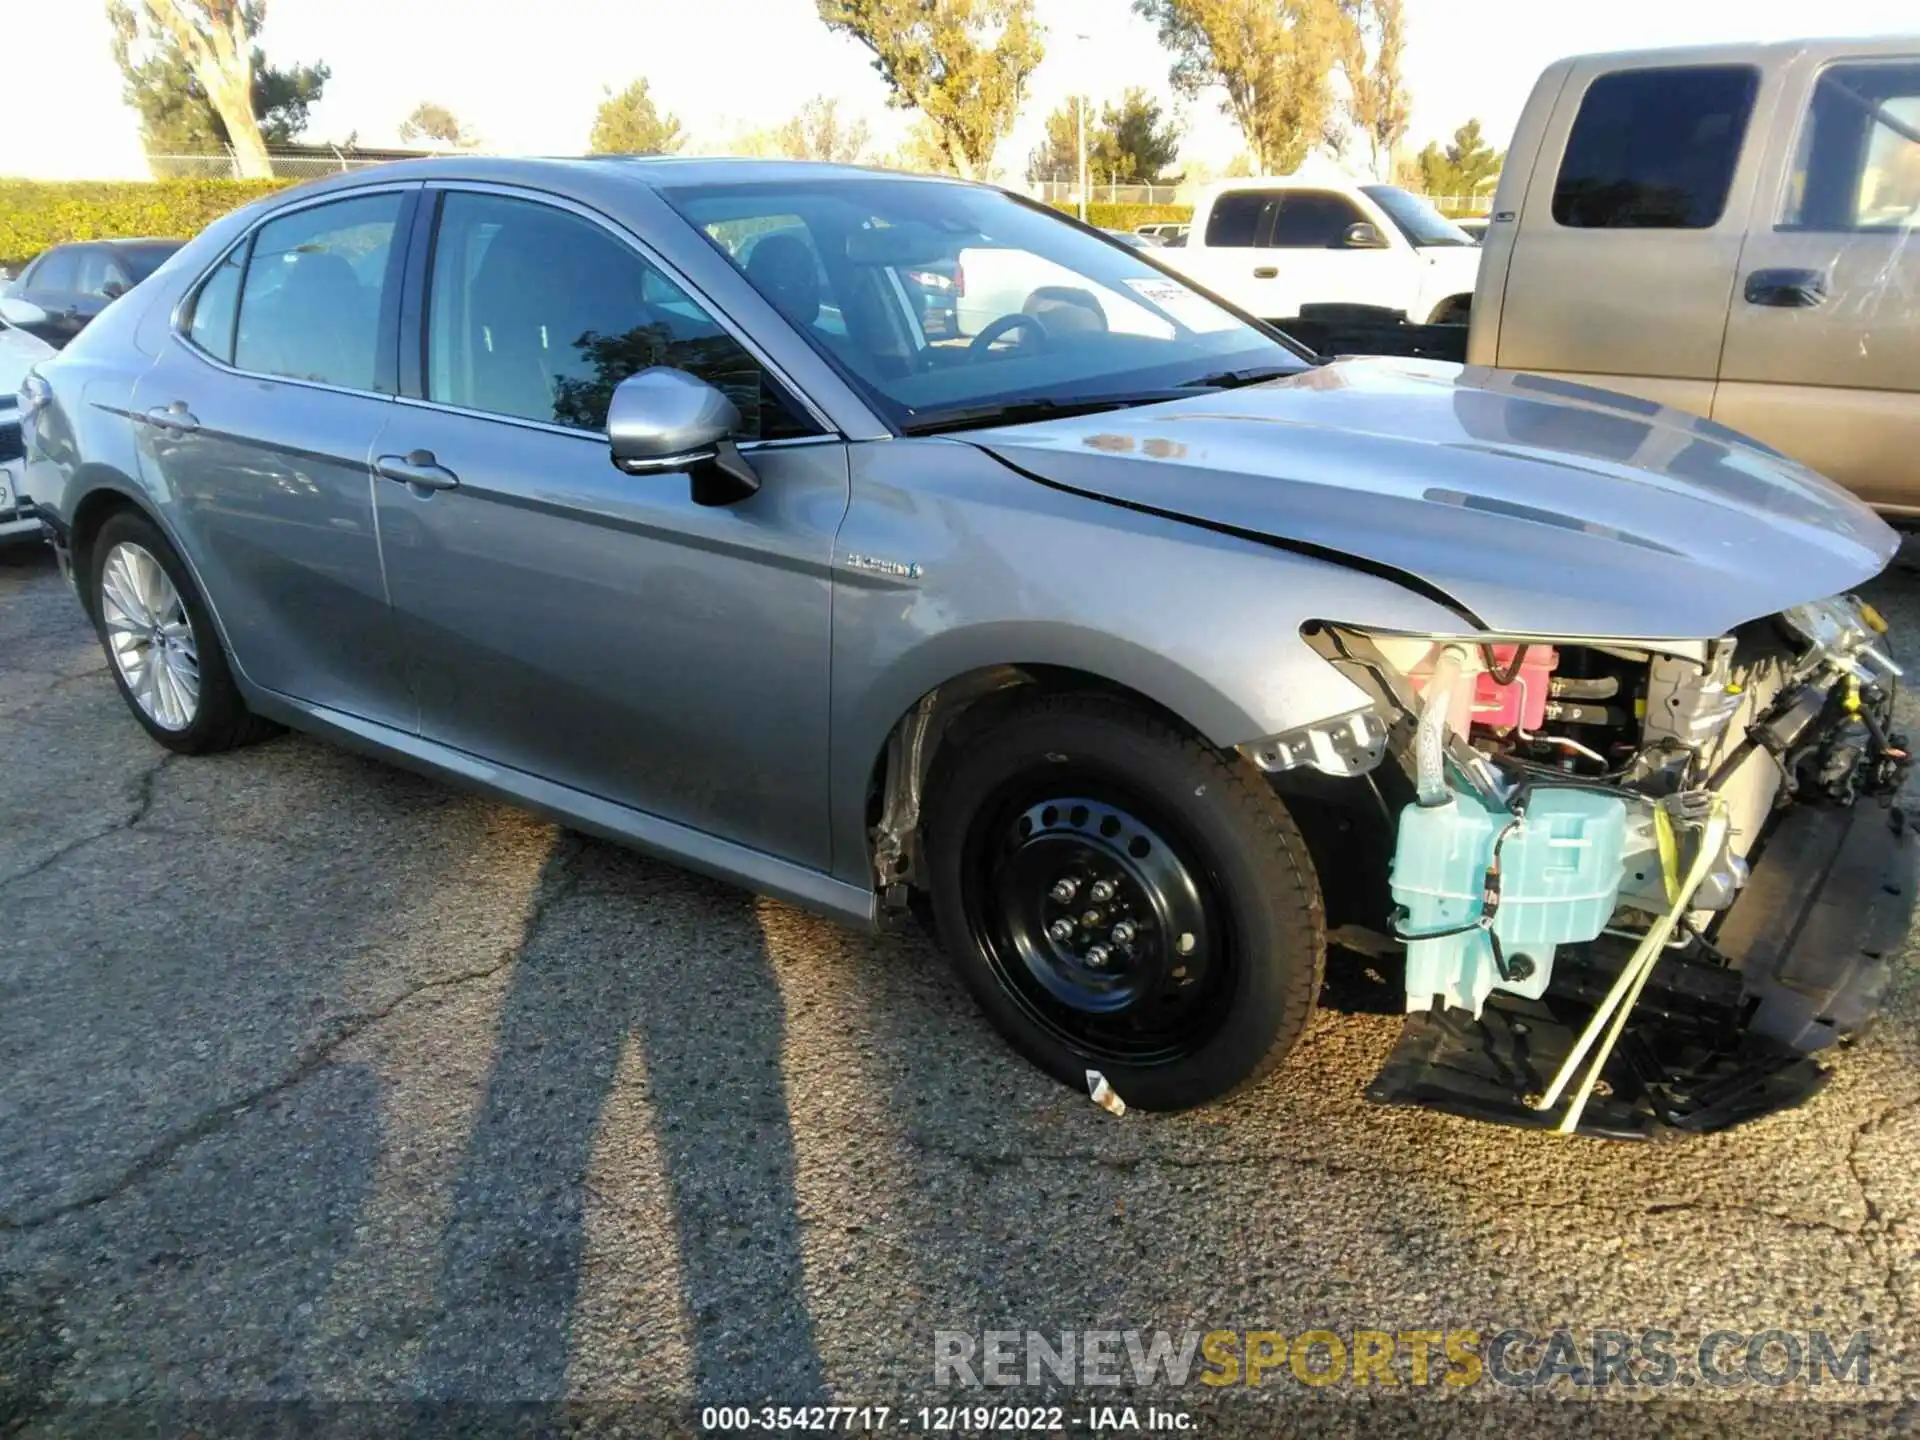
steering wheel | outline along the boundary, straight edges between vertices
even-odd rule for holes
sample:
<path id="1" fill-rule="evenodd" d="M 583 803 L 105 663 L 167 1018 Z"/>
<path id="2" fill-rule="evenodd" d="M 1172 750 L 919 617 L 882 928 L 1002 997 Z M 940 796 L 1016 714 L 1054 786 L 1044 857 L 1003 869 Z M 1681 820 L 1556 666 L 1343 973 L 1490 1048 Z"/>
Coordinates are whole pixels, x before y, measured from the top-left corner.
<path id="1" fill-rule="evenodd" d="M 1038 316 L 1024 312 L 1013 312 L 999 317 L 986 325 L 973 337 L 968 348 L 970 361 L 977 361 L 986 355 L 993 344 L 1011 331 L 1029 326 L 1040 343 L 1045 343 L 1051 338 Z"/>

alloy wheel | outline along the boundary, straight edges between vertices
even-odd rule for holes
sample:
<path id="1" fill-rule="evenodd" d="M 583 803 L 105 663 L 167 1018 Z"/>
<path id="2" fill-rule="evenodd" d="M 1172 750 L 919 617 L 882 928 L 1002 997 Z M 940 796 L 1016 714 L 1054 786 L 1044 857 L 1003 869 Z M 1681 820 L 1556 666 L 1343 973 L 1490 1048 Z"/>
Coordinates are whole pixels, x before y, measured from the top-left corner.
<path id="1" fill-rule="evenodd" d="M 109 551 L 100 571 L 100 613 L 113 663 L 142 712 L 155 724 L 171 732 L 189 729 L 199 709 L 201 675 L 196 637 L 181 594 L 153 554 L 139 544 L 123 540 Z"/>

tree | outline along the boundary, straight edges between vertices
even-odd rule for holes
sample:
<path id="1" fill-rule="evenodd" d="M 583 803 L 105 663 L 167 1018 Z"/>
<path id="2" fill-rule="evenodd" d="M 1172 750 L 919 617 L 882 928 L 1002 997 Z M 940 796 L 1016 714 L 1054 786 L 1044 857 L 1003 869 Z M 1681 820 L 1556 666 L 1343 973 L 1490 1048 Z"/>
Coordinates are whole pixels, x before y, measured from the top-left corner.
<path id="1" fill-rule="evenodd" d="M 868 124 L 862 118 L 843 123 L 838 112 L 838 101 L 833 96 L 819 95 L 806 102 L 798 112 L 774 133 L 773 153 L 797 159 L 828 161 L 841 164 L 858 163 L 866 153 L 870 137 Z"/>
<path id="2" fill-rule="evenodd" d="M 1090 163 L 1099 174 L 1111 176 L 1121 183 L 1154 184 L 1173 163 L 1179 150 L 1179 130 L 1170 116 L 1163 119 L 1162 106 L 1143 89 L 1131 86 L 1124 92 L 1117 107 L 1110 104 L 1102 106 L 1097 143 L 1089 136 Z"/>
<path id="3" fill-rule="evenodd" d="M 1090 178 L 1137 184 L 1154 184 L 1172 163 L 1178 151 L 1178 128 L 1170 121 L 1162 122 L 1162 107 L 1141 88 L 1130 87 L 1117 104 L 1105 103 L 1097 115 L 1090 110 L 1087 119 L 1087 163 Z M 1070 100 L 1047 116 L 1044 144 L 1029 157 L 1029 176 L 1034 179 L 1071 177 L 1078 174 L 1079 119 L 1076 100 Z"/>
<path id="4" fill-rule="evenodd" d="M 930 124 L 929 137 L 944 159 L 944 168 L 971 178 L 987 178 L 998 143 L 1012 128 L 1030 76 L 1043 54 L 1040 32 L 1034 21 L 1033 0 L 817 0 L 819 15 L 829 28 L 851 36 L 873 53 L 873 67 L 887 84 L 892 107 L 918 109 Z"/>
<path id="5" fill-rule="evenodd" d="M 1174 56 L 1169 78 L 1178 92 L 1191 98 L 1215 83 L 1227 92 L 1222 109 L 1237 122 L 1259 167 L 1270 174 L 1295 171 L 1313 144 L 1325 134 L 1334 103 L 1330 78 L 1338 54 L 1345 21 L 1340 0 L 1134 0 L 1134 10 L 1157 25 L 1162 45 Z"/>
<path id="6" fill-rule="evenodd" d="M 450 109 L 433 101 L 422 101 L 401 124 L 398 131 L 401 142 L 410 144 L 417 139 L 437 140 L 456 148 L 471 147 L 477 143 L 477 137 L 462 124 Z"/>
<path id="7" fill-rule="evenodd" d="M 151 154 L 203 154 L 231 148 L 244 175 L 271 175 L 264 145 L 288 143 L 304 131 L 310 107 L 318 101 L 331 72 L 324 63 L 280 69 L 271 66 L 255 41 L 265 16 L 264 0 L 243 4 L 229 0 L 111 0 L 106 9 L 113 29 L 112 53 L 124 79 L 124 98 L 139 113 L 144 147 Z M 241 94 L 248 97 L 237 119 L 232 113 Z"/>
<path id="8" fill-rule="evenodd" d="M 1399 69 L 1405 43 L 1404 0 L 1342 0 L 1343 22 L 1338 65 L 1346 87 L 1341 119 L 1366 142 L 1370 172 L 1377 178 L 1391 176 L 1394 151 L 1405 136 L 1410 120 L 1411 101 Z"/>
<path id="9" fill-rule="evenodd" d="M 680 150 L 687 140 L 676 116 L 670 113 L 662 114 L 655 107 L 646 78 L 638 78 L 616 95 L 609 88 L 596 114 L 589 141 L 589 153 L 644 154 L 671 154 Z"/>
<path id="10" fill-rule="evenodd" d="M 935 126 L 923 115 L 919 115 L 911 124 L 898 149 L 880 162 L 884 168 L 915 173 L 955 175 L 958 171 Z"/>
<path id="11" fill-rule="evenodd" d="M 1430 142 L 1415 159 L 1411 176 L 1423 192 L 1431 196 L 1475 197 L 1494 187 L 1504 164 L 1505 152 L 1496 152 L 1485 140 L 1478 119 L 1470 119 L 1455 132 L 1452 142 L 1443 148 Z"/>

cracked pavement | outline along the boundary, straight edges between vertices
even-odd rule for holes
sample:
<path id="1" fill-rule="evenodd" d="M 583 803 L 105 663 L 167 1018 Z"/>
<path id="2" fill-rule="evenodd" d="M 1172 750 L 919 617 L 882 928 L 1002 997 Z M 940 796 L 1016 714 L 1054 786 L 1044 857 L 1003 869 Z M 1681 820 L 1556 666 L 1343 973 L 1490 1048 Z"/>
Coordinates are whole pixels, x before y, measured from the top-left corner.
<path id="1" fill-rule="evenodd" d="M 209 760 L 164 758 L 125 712 L 79 610 L 41 551 L 0 551 L 0 954 L 0 1426 L 85 1434 L 115 1401 L 624 1401 L 641 1434 L 689 1429 L 693 1403 L 927 1403 L 980 1397 L 931 1387 L 935 1329 L 1552 1329 L 1674 1330 L 1681 1352 L 1711 1329 L 1874 1331 L 1873 1397 L 1899 1407 L 1920 1396 L 1912 1349 L 1920 1310 L 1920 990 L 1904 967 L 1886 1016 L 1809 1106 L 1721 1136 L 1647 1146 L 1565 1141 L 1363 1103 L 1360 1092 L 1396 1036 L 1392 992 L 1348 975 L 1275 1082 L 1225 1107 L 1185 1116 L 1111 1118 L 1018 1062 L 989 1031 L 924 939 L 863 936 L 296 735 Z M 1220 1431 L 1350 1431 L 1365 1398 L 1288 1382 L 1257 1391 L 1160 1393 Z M 1675 1428 L 1880 1433 L 1892 1413 L 1836 1407 L 1824 1390 L 1734 1391 L 1662 1415 Z M 1484 1386 L 1417 1402 L 1419 1429 L 1511 1432 L 1522 1396 Z M 1897 570 L 1873 586 L 1907 659 L 1920 656 L 1919 573 Z M 1634 1406 L 1532 1406 L 1528 1429 L 1616 1430 L 1645 1418 Z"/>

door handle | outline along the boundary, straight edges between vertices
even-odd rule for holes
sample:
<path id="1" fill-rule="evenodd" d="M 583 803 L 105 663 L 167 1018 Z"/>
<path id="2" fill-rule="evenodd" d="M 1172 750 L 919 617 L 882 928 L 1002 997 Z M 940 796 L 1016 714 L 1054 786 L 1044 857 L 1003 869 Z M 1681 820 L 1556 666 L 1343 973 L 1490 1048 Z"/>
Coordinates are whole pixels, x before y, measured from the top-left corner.
<path id="1" fill-rule="evenodd" d="M 375 470 L 381 477 L 424 490 L 448 490 L 458 486 L 458 477 L 454 472 L 438 464 L 431 450 L 417 449 L 403 455 L 382 455 L 375 461 Z"/>
<path id="2" fill-rule="evenodd" d="M 1253 277 L 1259 279 L 1268 279 L 1277 278 L 1278 272 L 1277 266 L 1260 266 L 1254 268 L 1252 272 Z"/>
<path id="3" fill-rule="evenodd" d="M 176 401 L 164 407 L 155 407 L 145 412 L 144 418 L 150 423 L 160 428 L 180 433 L 186 433 L 196 430 L 199 425 L 197 418 L 190 411 L 184 401 Z"/>
<path id="4" fill-rule="evenodd" d="M 1756 270 L 1747 277 L 1744 288 L 1744 297 L 1748 304 L 1778 308 L 1808 308 L 1820 305 L 1828 295 L 1827 275 L 1814 269 L 1779 268 Z"/>

